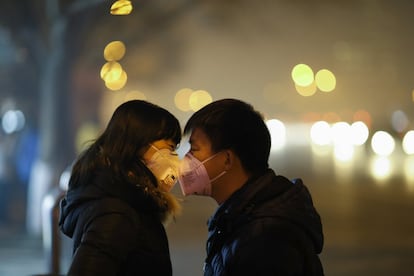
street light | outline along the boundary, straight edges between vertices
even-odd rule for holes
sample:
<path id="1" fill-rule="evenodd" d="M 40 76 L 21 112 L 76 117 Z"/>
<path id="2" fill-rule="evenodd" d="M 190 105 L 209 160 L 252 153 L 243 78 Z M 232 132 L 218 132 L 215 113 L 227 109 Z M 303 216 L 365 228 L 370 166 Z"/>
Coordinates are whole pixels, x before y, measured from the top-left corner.
<path id="1" fill-rule="evenodd" d="M 110 12 L 113 15 L 129 15 L 131 12 L 133 8 L 131 2 L 132 1 L 124 0 L 118 0 L 112 4 Z"/>

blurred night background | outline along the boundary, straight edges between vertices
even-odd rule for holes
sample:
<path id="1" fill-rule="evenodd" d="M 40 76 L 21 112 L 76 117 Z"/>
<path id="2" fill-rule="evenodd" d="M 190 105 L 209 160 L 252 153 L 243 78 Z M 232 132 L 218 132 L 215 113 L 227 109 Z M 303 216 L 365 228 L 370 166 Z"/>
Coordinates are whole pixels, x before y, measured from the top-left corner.
<path id="1" fill-rule="evenodd" d="M 88 142 L 99 134 L 118 105 L 130 99 L 145 99 L 166 108 L 178 117 L 183 126 L 192 113 L 213 100 L 232 97 L 247 101 L 262 113 L 272 134 L 271 168 L 290 178 L 301 177 L 309 188 L 324 225 L 325 245 L 321 258 L 327 275 L 414 275 L 414 27 L 414 2 L 407 0 L 254 0 L 18 0 L 1 0 L 0 12 L 0 276 L 14 276 L 50 273 L 50 217 L 47 212 L 64 191 L 69 166 Z M 213 199 L 191 196 L 183 199 L 183 214 L 167 227 L 174 271 L 174 275 L 202 275 L 207 220 L 217 207 Z M 70 260 L 71 241 L 62 235 L 59 240 L 59 272 L 64 273 Z M 182 197 L 177 186 L 173 192 Z"/>

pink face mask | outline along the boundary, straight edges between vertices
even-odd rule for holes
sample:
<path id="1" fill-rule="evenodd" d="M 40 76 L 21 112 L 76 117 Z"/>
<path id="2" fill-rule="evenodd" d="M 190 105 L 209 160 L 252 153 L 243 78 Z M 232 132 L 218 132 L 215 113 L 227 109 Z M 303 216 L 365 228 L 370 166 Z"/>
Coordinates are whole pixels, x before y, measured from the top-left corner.
<path id="1" fill-rule="evenodd" d="M 193 194 L 198 195 L 202 195 L 211 196 L 211 183 L 226 173 L 226 171 L 224 171 L 212 179 L 209 178 L 207 171 L 204 165 L 206 162 L 214 158 L 218 153 L 215 154 L 201 162 L 190 153 L 187 153 L 181 163 L 179 171 L 179 176 L 178 178 L 183 195 L 187 196 Z"/>

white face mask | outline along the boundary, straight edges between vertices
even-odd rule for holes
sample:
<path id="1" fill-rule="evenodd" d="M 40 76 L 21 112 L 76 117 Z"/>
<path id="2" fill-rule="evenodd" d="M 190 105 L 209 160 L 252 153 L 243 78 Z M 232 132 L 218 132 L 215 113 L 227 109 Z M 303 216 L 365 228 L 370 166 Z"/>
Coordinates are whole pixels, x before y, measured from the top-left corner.
<path id="1" fill-rule="evenodd" d="M 201 162 L 190 153 L 187 153 L 181 163 L 179 174 L 179 181 L 180 185 L 183 195 L 192 195 L 190 194 L 211 196 L 211 183 L 226 173 L 226 171 L 224 171 L 212 179 L 209 178 L 207 171 L 203 164 L 215 157 L 219 153 L 217 153 Z"/>
<path id="2" fill-rule="evenodd" d="M 151 158 L 146 164 L 146 165 L 156 177 L 160 185 L 161 189 L 168 192 L 173 188 L 176 183 L 178 179 L 178 174 L 180 161 L 178 155 L 174 152 L 168 149 L 159 149 L 152 145 L 150 146 L 156 150 L 156 151 Z"/>

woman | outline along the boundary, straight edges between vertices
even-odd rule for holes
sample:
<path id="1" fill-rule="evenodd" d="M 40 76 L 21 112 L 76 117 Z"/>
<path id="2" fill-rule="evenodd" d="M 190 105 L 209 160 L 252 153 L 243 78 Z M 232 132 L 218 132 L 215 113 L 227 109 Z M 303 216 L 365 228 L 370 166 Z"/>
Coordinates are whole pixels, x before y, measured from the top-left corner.
<path id="1" fill-rule="evenodd" d="M 163 224 L 179 211 L 179 203 L 169 191 L 176 182 L 178 167 L 178 159 L 175 149 L 181 138 L 181 129 L 178 120 L 165 109 L 145 101 L 133 100 L 120 105 L 116 110 L 102 135 L 78 158 L 73 167 L 67 194 L 61 202 L 60 218 L 59 225 L 62 232 L 74 240 L 73 259 L 67 275 L 172 275 L 172 270 L 167 237 Z"/>

